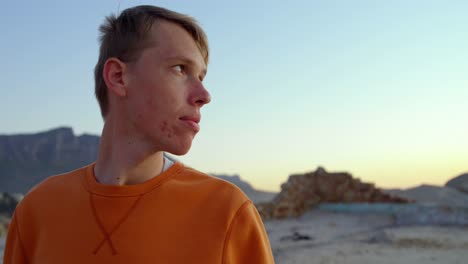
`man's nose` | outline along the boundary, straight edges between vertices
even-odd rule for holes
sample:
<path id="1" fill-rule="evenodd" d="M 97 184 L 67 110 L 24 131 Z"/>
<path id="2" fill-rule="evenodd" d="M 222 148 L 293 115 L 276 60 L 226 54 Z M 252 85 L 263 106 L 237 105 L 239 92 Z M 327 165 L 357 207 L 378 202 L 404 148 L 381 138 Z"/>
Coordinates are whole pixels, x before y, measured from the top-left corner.
<path id="1" fill-rule="evenodd" d="M 196 81 L 194 85 L 195 86 L 192 93 L 190 100 L 190 103 L 197 106 L 201 107 L 206 104 L 208 104 L 211 100 L 211 96 L 207 89 L 206 89 L 201 81 Z"/>

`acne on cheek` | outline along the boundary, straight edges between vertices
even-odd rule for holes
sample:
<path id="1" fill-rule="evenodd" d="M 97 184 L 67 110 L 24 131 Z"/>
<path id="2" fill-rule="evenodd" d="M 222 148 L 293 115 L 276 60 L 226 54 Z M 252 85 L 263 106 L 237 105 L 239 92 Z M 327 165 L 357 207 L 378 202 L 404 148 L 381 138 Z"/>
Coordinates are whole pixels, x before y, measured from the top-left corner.
<path id="1" fill-rule="evenodd" d="M 171 130 L 168 127 L 168 121 L 163 121 L 160 125 L 160 130 L 162 134 L 167 134 L 165 135 L 169 138 L 171 138 L 173 134 Z M 153 104 L 154 104 L 153 100 L 150 99 L 146 101 L 146 104 L 151 108 L 153 108 Z"/>
<path id="2" fill-rule="evenodd" d="M 166 132 L 167 128 L 167 121 L 163 121 L 160 126 L 161 132 L 164 132 L 162 133 Z"/>
<path id="3" fill-rule="evenodd" d="M 165 135 L 169 138 L 173 137 L 172 136 L 172 130 L 171 132 L 168 128 L 168 123 L 167 121 L 163 121 L 160 126 L 160 129 L 163 134 L 167 134 Z"/>

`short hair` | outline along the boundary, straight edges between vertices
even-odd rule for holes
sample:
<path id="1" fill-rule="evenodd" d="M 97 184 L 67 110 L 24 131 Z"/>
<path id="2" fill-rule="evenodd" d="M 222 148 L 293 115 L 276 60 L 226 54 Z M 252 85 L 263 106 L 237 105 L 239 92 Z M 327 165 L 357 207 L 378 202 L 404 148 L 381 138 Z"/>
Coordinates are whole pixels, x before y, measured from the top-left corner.
<path id="1" fill-rule="evenodd" d="M 200 51 L 206 64 L 208 64 L 209 54 L 208 41 L 205 33 L 196 20 L 190 16 L 178 13 L 164 8 L 147 5 L 142 5 L 126 9 L 117 17 L 113 14 L 107 16 L 103 24 L 99 27 L 100 35 L 99 39 L 100 45 L 100 49 L 99 58 L 94 70 L 95 84 L 95 95 L 100 107 L 102 117 L 105 118 L 108 112 L 108 94 L 106 85 L 103 76 L 104 65 L 108 59 L 114 57 L 124 62 L 130 62 L 138 59 L 144 49 L 148 47 L 149 43 L 148 38 L 148 33 L 155 22 L 163 20 L 172 22 L 181 26 L 190 34 Z"/>

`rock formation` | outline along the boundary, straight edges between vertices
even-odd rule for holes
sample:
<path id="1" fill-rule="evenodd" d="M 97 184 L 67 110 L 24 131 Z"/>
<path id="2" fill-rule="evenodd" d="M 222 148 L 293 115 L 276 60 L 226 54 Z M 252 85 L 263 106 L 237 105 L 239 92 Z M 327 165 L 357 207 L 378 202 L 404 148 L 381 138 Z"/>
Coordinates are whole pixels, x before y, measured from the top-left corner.
<path id="1" fill-rule="evenodd" d="M 272 202 L 257 204 L 257 208 L 263 220 L 274 219 L 278 219 L 290 217 L 297 217 L 320 203 L 347 203 L 364 202 L 373 203 L 377 202 L 382 203 L 408 203 L 409 200 L 393 196 L 382 191 L 369 183 L 363 183 L 358 179 L 354 179 L 349 173 L 329 173 L 320 167 L 316 171 L 300 175 L 291 175 L 286 183 L 282 184 L 280 193 L 274 198 Z"/>

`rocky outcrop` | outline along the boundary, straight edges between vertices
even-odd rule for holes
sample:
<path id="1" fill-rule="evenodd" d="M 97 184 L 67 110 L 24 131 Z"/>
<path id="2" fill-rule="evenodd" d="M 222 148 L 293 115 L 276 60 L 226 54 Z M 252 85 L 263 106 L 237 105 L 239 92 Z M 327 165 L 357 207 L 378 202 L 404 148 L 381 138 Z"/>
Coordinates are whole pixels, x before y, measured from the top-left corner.
<path id="1" fill-rule="evenodd" d="M 382 203 L 407 203 L 411 201 L 385 193 L 370 183 L 364 183 L 347 173 L 329 173 L 320 167 L 316 171 L 300 175 L 291 175 L 286 183 L 281 186 L 281 192 L 274 198 L 272 202 L 257 204 L 257 209 L 264 220 L 273 219 L 278 219 L 290 217 L 297 217 L 321 203 L 351 203 L 362 202 L 373 203 L 377 202 Z"/>
<path id="2" fill-rule="evenodd" d="M 448 181 L 445 185 L 446 186 L 457 190 L 464 193 L 468 194 L 468 173 L 466 173 L 458 176 Z"/>

